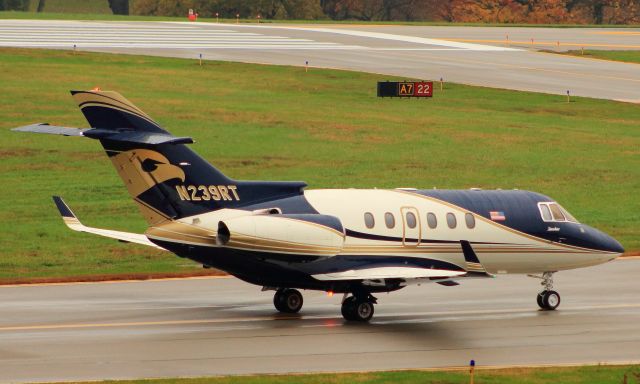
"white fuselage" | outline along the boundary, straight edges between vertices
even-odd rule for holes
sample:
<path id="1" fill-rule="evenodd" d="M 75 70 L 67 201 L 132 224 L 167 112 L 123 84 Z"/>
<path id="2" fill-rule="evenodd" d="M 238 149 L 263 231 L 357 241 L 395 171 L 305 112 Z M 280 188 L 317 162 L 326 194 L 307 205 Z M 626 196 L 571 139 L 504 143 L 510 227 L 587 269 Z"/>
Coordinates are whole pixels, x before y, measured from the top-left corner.
<path id="1" fill-rule="evenodd" d="M 444 261 L 464 267 L 465 262 L 459 241 L 464 240 L 469 241 L 481 262 L 489 273 L 536 273 L 569 269 L 595 265 L 614 259 L 618 254 L 573 246 L 551 241 L 518 231 L 452 204 L 406 190 L 362 189 L 320 189 L 305 191 L 304 196 L 312 207 L 321 214 L 335 216 L 341 221 L 347 233 L 342 236 L 343 240 L 338 254 L 346 256 L 394 256 L 420 258 Z M 213 212 L 181 219 L 182 223 L 196 226 L 204 230 L 210 230 L 213 238 L 219 221 L 257 214 L 251 211 L 232 209 L 222 209 Z M 367 227 L 364 216 L 367 212 L 373 216 L 373 226 Z M 407 213 L 412 213 L 417 220 L 413 228 L 407 221 Z M 435 215 L 437 226 L 429 225 L 427 218 L 428 213 Z M 394 225 L 386 225 L 385 214 L 393 215 Z M 447 214 L 454 214 L 456 225 L 450 225 L 447 220 Z M 354 231 L 368 236 L 350 236 L 348 231 Z M 467 223 L 467 215 L 473 215 L 472 228 Z M 540 220 L 537 216 L 530 220 Z"/>

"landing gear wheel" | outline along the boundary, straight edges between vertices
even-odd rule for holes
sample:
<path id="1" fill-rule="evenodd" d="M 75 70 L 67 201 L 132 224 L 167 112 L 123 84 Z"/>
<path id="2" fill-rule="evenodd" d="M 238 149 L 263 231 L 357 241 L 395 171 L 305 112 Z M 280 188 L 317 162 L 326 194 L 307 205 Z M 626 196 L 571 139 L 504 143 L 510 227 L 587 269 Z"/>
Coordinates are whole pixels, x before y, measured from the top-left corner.
<path id="1" fill-rule="evenodd" d="M 275 308 L 279 311 L 285 313 L 295 313 L 299 312 L 302 307 L 303 303 L 303 299 L 302 295 L 298 290 L 292 289 L 278 289 L 275 294 L 273 300 Z"/>
<path id="2" fill-rule="evenodd" d="M 351 321 L 355 321 L 355 306 L 356 298 L 353 296 L 349 296 L 351 297 L 346 298 L 342 304 L 341 309 L 342 316 L 343 316 L 345 320 Z"/>
<path id="3" fill-rule="evenodd" d="M 374 313 L 374 306 L 372 302 L 368 301 L 357 301 L 355 307 L 355 316 L 354 320 L 362 322 L 368 322 L 372 317 Z"/>
<path id="4" fill-rule="evenodd" d="M 543 302 L 543 297 L 545 293 L 545 291 L 541 291 L 543 292 L 538 293 L 536 298 L 538 306 L 542 309 L 546 309 Z"/>
<path id="5" fill-rule="evenodd" d="M 368 322 L 372 317 L 374 313 L 374 305 L 372 301 L 368 300 L 359 299 L 353 296 L 351 296 L 344 301 L 342 305 L 341 311 L 344 318 L 348 321 Z"/>
<path id="6" fill-rule="evenodd" d="M 560 295 L 555 291 L 544 291 L 542 294 L 542 298 L 541 300 L 542 304 L 541 308 L 548 310 L 554 310 L 559 306 L 560 302 Z"/>

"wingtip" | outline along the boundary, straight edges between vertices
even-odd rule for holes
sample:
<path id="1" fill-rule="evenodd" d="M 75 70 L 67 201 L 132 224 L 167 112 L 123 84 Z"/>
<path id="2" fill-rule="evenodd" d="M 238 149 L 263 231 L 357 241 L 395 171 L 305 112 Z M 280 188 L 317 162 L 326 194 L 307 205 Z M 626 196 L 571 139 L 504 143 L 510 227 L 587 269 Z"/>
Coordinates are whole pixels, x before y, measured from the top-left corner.
<path id="1" fill-rule="evenodd" d="M 64 217 L 77 219 L 77 217 L 76 217 L 68 206 L 60 196 L 52 196 L 53 200 L 61 215 Z"/>

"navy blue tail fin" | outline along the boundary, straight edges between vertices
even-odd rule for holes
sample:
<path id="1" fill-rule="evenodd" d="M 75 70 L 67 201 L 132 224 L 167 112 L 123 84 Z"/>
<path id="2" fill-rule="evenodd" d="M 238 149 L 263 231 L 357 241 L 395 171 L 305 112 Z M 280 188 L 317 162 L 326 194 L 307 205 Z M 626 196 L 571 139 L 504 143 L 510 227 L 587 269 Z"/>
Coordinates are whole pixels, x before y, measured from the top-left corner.
<path id="1" fill-rule="evenodd" d="M 184 144 L 193 142 L 190 138 L 174 137 L 133 104 L 116 92 L 98 91 L 71 91 L 92 128 L 83 132 L 84 136 L 99 139 L 109 157 L 132 197 L 136 201 L 149 224 L 196 215 L 222 208 L 236 208 L 272 199 L 300 194 L 306 184 L 299 182 L 266 182 L 236 181 L 226 176 L 190 149 Z"/>

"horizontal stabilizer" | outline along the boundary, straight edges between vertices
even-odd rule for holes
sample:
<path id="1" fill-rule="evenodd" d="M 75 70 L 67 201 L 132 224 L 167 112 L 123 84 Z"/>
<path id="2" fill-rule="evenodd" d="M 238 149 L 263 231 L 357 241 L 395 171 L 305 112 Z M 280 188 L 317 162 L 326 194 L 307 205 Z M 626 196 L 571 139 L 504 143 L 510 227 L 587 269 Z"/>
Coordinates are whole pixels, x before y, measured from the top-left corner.
<path id="1" fill-rule="evenodd" d="M 190 144 L 194 142 L 192 138 L 188 137 L 176 137 L 169 134 L 142 131 L 122 130 L 94 129 L 90 129 L 83 133 L 84 136 L 97 139 L 106 139 L 114 141 L 125 142 L 140 144 L 154 145 L 165 144 Z"/>
<path id="2" fill-rule="evenodd" d="M 50 134 L 54 134 L 68 136 L 83 136 L 83 132 L 90 130 L 87 128 L 83 129 L 68 127 L 54 126 L 47 123 L 38 123 L 40 124 L 35 124 L 13 128 L 12 131 L 25 132 L 39 133 Z"/>
<path id="3" fill-rule="evenodd" d="M 165 133 L 142 131 L 134 131 L 130 129 L 115 129 L 117 130 L 94 128 L 86 128 L 82 129 L 69 127 L 53 126 L 45 123 L 24 126 L 12 129 L 13 131 L 62 135 L 65 136 L 82 136 L 95 139 L 105 139 L 115 141 L 149 145 L 172 144 L 190 144 L 194 142 L 192 138 L 188 137 L 178 137 Z"/>
<path id="4" fill-rule="evenodd" d="M 57 196 L 53 196 L 53 199 L 66 225 L 72 230 L 82 232 L 94 234 L 105 237 L 116 239 L 120 241 L 134 243 L 148 246 L 164 250 L 166 250 L 151 242 L 145 235 L 111 230 L 88 227 L 82 224 L 61 197 Z"/>
<path id="5" fill-rule="evenodd" d="M 332 280 L 350 280 L 395 279 L 403 279 L 434 278 L 439 279 L 450 278 L 465 275 L 465 271 L 457 271 L 437 269 L 433 269 L 409 267 L 375 267 L 324 274 L 318 274 L 312 275 L 315 279 L 323 281 Z"/>

